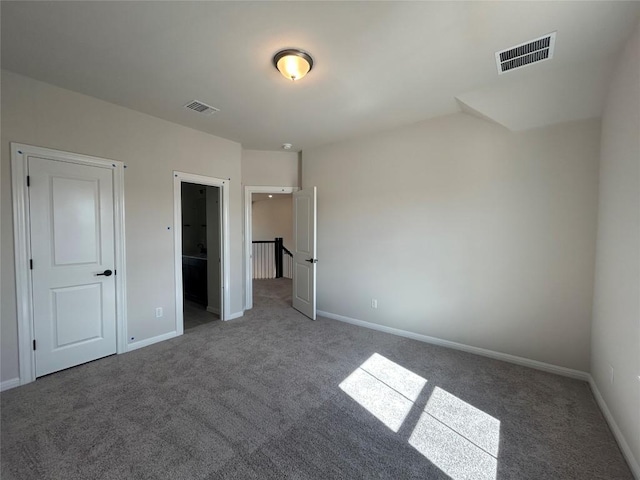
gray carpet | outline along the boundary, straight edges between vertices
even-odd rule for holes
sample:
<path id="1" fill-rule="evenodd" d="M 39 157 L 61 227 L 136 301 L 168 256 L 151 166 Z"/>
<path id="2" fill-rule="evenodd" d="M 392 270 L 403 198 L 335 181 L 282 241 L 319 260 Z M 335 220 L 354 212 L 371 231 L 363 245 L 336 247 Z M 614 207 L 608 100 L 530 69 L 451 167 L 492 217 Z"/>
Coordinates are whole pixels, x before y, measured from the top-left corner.
<path id="1" fill-rule="evenodd" d="M 586 383 L 321 318 L 313 322 L 289 308 L 291 283 L 285 279 L 255 281 L 255 308 L 238 320 L 205 324 L 187 331 L 184 336 L 126 354 L 113 356 L 55 374 L 1 394 L 1 471 L 3 480 L 22 479 L 330 479 L 409 478 L 456 479 L 633 479 Z"/>

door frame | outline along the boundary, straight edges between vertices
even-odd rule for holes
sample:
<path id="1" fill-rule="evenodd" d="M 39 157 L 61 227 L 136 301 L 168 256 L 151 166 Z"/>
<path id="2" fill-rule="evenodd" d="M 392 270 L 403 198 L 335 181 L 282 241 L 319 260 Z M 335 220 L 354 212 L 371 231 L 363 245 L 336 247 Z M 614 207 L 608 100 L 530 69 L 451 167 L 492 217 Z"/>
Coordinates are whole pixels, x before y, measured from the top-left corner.
<path id="1" fill-rule="evenodd" d="M 251 260 L 252 250 L 252 193 L 259 193 L 284 194 L 292 194 L 300 189 L 298 187 L 276 186 L 245 186 L 244 205 L 244 236 L 245 250 L 244 254 L 245 268 L 245 304 L 244 309 L 249 311 L 253 306 L 252 270 L 253 265 Z"/>
<path id="2" fill-rule="evenodd" d="M 224 321 L 231 319 L 230 308 L 230 256 L 229 227 L 229 195 L 230 179 L 224 179 L 174 171 L 174 252 L 176 320 L 176 335 L 182 335 L 184 331 L 184 309 L 182 263 L 182 206 L 181 191 L 182 183 L 191 183 L 208 186 L 214 186 L 220 188 L 221 208 L 220 212 L 221 240 L 221 296 L 220 319 Z"/>
<path id="3" fill-rule="evenodd" d="M 116 311 L 116 354 L 127 352 L 126 269 L 124 207 L 124 163 L 114 160 L 11 142 L 13 223 L 14 233 L 14 248 L 18 329 L 18 345 L 20 385 L 32 382 L 36 379 L 35 364 L 35 353 L 32 347 L 35 332 L 32 296 L 32 276 L 29 263 L 31 256 L 31 243 L 29 197 L 27 182 L 28 167 L 27 163 L 30 156 L 90 166 L 111 167 L 113 171 L 114 229 L 115 269 L 118 273 L 115 277 Z"/>

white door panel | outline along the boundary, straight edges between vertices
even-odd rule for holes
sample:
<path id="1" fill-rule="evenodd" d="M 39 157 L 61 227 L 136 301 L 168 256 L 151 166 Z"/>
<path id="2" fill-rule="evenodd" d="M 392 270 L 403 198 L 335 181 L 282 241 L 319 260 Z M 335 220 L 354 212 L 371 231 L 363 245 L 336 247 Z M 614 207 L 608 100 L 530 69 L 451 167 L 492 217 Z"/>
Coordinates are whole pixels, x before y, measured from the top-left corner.
<path id="1" fill-rule="evenodd" d="M 32 273 L 34 318 L 36 377 L 116 353 L 115 276 L 98 275 L 115 268 L 114 235 L 113 170 L 105 167 L 84 165 L 29 156 L 28 163 L 30 182 L 29 192 L 33 269 Z"/>
<path id="2" fill-rule="evenodd" d="M 312 198 L 305 196 L 295 197 L 296 211 L 302 216 L 298 217 L 300 221 L 295 222 L 295 250 L 308 256 L 311 255 L 312 248 L 310 240 L 311 228 L 310 222 L 308 217 L 311 211 Z"/>
<path id="3" fill-rule="evenodd" d="M 51 289 L 51 317 L 54 328 L 53 351 L 79 344 L 101 339 L 104 335 L 104 328 L 101 304 L 102 294 L 102 283 L 92 284 Z"/>
<path id="4" fill-rule="evenodd" d="M 316 254 L 316 234 L 317 196 L 316 187 L 293 193 L 294 246 L 293 259 L 294 263 L 293 280 L 293 307 L 315 321 L 316 318 L 316 265 L 317 261 Z"/>
<path id="5" fill-rule="evenodd" d="M 53 236 L 53 262 L 55 266 L 89 263 L 100 263 L 100 230 L 97 220 L 99 216 L 99 182 L 95 180 L 90 180 L 71 178 L 51 177 L 51 187 L 52 200 L 51 209 Z"/>

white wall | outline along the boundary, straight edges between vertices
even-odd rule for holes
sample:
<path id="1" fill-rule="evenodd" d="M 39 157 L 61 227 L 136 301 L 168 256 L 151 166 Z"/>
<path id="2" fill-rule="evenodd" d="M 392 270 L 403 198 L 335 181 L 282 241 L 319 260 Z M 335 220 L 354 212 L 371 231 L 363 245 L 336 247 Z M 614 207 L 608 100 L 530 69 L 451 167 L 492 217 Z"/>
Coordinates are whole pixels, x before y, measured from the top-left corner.
<path id="1" fill-rule="evenodd" d="M 284 245 L 291 251 L 293 247 L 293 241 L 292 194 L 274 194 L 272 199 L 257 201 L 252 204 L 252 240 L 272 240 L 277 237 L 282 237 Z"/>
<path id="2" fill-rule="evenodd" d="M 640 384 L 640 232 L 640 27 L 638 27 L 627 45 L 614 70 L 603 114 L 602 127 L 597 248 L 592 336 L 591 374 L 615 421 L 625 438 L 635 459 L 636 475 L 640 475 Z M 610 380 L 610 367 L 615 369 L 614 384 Z"/>
<path id="3" fill-rule="evenodd" d="M 1 379 L 5 381 L 18 376 L 16 318 L 10 180 L 10 142 L 17 142 L 119 160 L 126 163 L 125 180 L 128 318 L 128 335 L 138 341 L 173 331 L 175 323 L 173 236 L 173 170 L 230 179 L 230 215 L 231 313 L 242 311 L 242 275 L 241 146 L 236 143 L 5 71 L 2 71 L 1 103 L 2 229 L 2 258 Z M 165 316 L 155 319 L 154 311 L 157 306 L 164 307 Z"/>
<path id="4" fill-rule="evenodd" d="M 328 312 L 487 349 L 585 371 L 589 368 L 590 330 L 595 249 L 597 186 L 600 123 L 596 120 L 575 122 L 518 134 L 465 114 L 456 114 L 393 131 L 302 152 L 302 187 L 318 186 L 318 309 Z M 371 309 L 371 298 L 378 299 L 378 309 Z"/>
<path id="5" fill-rule="evenodd" d="M 242 184 L 248 186 L 288 186 L 295 187 L 299 186 L 299 154 L 296 152 L 280 152 L 253 150 L 248 150 L 242 149 Z"/>

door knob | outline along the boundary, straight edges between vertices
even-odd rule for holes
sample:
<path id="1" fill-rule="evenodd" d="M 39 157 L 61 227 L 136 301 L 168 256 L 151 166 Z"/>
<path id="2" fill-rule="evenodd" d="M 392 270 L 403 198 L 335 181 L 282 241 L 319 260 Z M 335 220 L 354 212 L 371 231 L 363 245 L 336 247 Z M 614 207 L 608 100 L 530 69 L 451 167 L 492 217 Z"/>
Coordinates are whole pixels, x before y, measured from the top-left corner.
<path id="1" fill-rule="evenodd" d="M 313 259 L 306 259 L 305 261 L 310 263 L 314 263 L 314 264 L 318 262 L 318 261 L 319 260 L 315 259 L 311 258 Z"/>
<path id="2" fill-rule="evenodd" d="M 108 269 L 101 273 L 96 274 L 96 276 L 107 276 L 107 277 L 111 276 L 113 272 L 110 270 Z"/>

